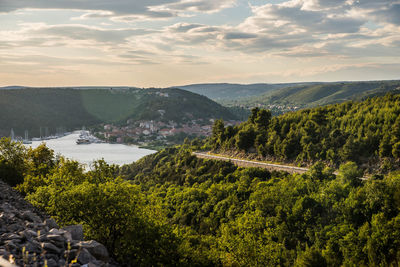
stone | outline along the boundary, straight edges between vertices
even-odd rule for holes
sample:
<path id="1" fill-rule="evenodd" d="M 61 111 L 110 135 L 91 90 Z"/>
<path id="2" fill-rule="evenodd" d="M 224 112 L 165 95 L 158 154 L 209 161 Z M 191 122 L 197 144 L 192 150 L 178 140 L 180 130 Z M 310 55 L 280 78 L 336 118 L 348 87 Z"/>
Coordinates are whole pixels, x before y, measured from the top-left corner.
<path id="1" fill-rule="evenodd" d="M 50 253 L 60 254 L 62 250 L 51 243 L 44 242 L 46 243 L 42 243 L 41 245 L 43 249 L 44 250 L 49 252 Z"/>
<path id="2" fill-rule="evenodd" d="M 91 254 L 86 248 L 82 248 L 78 253 L 77 258 L 79 263 L 82 264 L 86 264 L 95 259 Z"/>
<path id="3" fill-rule="evenodd" d="M 72 250 L 68 250 L 64 251 L 64 258 L 65 258 L 67 262 L 71 262 L 73 260 L 77 258 L 78 253 L 78 249 L 70 249 Z"/>
<path id="4" fill-rule="evenodd" d="M 28 240 L 32 240 L 30 239 L 37 237 L 37 232 L 27 229 L 29 230 L 25 230 L 21 232 L 20 231 L 20 235 L 24 238 Z"/>
<path id="5" fill-rule="evenodd" d="M 60 259 L 58 262 L 58 266 L 66 266 L 66 261 L 64 259 Z"/>
<path id="6" fill-rule="evenodd" d="M 63 229 L 71 234 L 72 240 L 76 240 L 83 241 L 83 229 L 82 225 L 78 224 L 80 225 L 73 225 L 64 227 Z"/>
<path id="7" fill-rule="evenodd" d="M 17 223 L 14 223 L 7 226 L 7 231 L 15 233 L 15 232 L 19 232 L 25 229 L 24 228 L 22 225 L 21 225 Z"/>
<path id="8" fill-rule="evenodd" d="M 64 248 L 65 241 L 66 241 L 64 237 L 63 237 L 59 235 L 51 234 L 46 236 L 49 241 L 55 245 L 60 248 Z"/>
<path id="9" fill-rule="evenodd" d="M 49 240 L 47 236 L 47 234 L 41 234 L 41 235 L 37 237 L 37 240 L 41 242 L 48 242 Z"/>
<path id="10" fill-rule="evenodd" d="M 72 237 L 71 233 L 67 232 L 66 231 L 63 235 L 67 241 L 68 243 L 72 243 L 73 240 Z"/>
<path id="11" fill-rule="evenodd" d="M 30 253 L 37 253 L 37 254 L 41 252 L 42 249 L 40 243 L 34 240 L 30 241 L 29 241 L 21 246 L 25 247 L 25 250 Z"/>
<path id="12" fill-rule="evenodd" d="M 98 260 L 94 260 L 94 261 L 89 262 L 88 267 L 102 267 L 107 265 L 103 262 Z"/>
<path id="13" fill-rule="evenodd" d="M 90 241 L 83 241 L 78 244 L 83 248 L 86 248 L 96 259 L 101 260 L 107 262 L 109 261 L 109 255 L 107 250 L 105 246 L 97 242 L 97 241 L 92 240 Z"/>
<path id="14" fill-rule="evenodd" d="M 7 234 L 3 234 L 1 237 L 1 239 L 6 240 L 21 240 L 22 238 L 21 236 L 13 233 L 5 233 Z"/>
<path id="15" fill-rule="evenodd" d="M 47 259 L 47 266 L 50 267 L 55 267 L 59 266 L 57 262 L 52 258 L 51 257 L 48 261 Z"/>
<path id="16" fill-rule="evenodd" d="M 14 251 L 18 251 L 19 247 L 13 240 L 10 240 L 5 242 L 5 247 L 8 251 L 12 252 Z"/>
<path id="17" fill-rule="evenodd" d="M 59 227 L 57 223 L 56 223 L 54 219 L 50 218 L 48 220 L 47 218 L 44 222 L 45 226 L 46 226 L 50 229 L 60 228 Z"/>
<path id="18" fill-rule="evenodd" d="M 41 221 L 40 217 L 33 213 L 34 212 L 28 211 L 26 211 L 21 214 L 22 219 L 27 220 L 31 222 L 33 222 L 40 223 Z"/>
<path id="19" fill-rule="evenodd" d="M 56 229 L 57 228 L 52 228 L 49 232 L 51 234 L 58 235 L 62 235 L 67 231 Z"/>

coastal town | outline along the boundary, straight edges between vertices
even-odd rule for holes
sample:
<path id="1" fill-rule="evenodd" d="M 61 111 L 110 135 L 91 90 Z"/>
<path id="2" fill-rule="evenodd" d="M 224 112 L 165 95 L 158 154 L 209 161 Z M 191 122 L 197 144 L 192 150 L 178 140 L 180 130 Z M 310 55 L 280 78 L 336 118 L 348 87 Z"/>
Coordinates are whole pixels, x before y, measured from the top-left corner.
<path id="1" fill-rule="evenodd" d="M 159 144 L 168 144 L 175 143 L 174 141 L 182 140 L 187 137 L 192 138 L 198 137 L 201 138 L 210 136 L 212 132 L 212 126 L 215 120 L 211 119 L 207 121 L 203 120 L 194 120 L 184 123 L 178 123 L 174 121 L 163 122 L 163 121 L 146 120 L 140 121 L 128 120 L 124 126 L 112 124 L 105 124 L 102 129 L 95 132 L 95 135 L 99 138 L 111 143 L 123 143 L 143 145 L 156 142 Z M 231 121 L 225 121 L 225 126 L 234 126 L 239 124 L 242 122 L 240 121 L 229 120 Z"/>

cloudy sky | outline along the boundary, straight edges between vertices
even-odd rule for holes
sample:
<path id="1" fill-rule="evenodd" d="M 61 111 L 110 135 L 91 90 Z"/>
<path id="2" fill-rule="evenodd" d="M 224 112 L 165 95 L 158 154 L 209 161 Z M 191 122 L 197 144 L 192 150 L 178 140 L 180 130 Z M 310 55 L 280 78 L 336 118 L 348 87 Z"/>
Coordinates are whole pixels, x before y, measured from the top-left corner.
<path id="1" fill-rule="evenodd" d="M 46 86 L 101 85 L 123 85 L 143 87 L 162 87 L 194 83 L 215 82 L 231 82 L 246 83 L 269 82 L 321 81 L 400 79 L 400 1 L 392 0 L 169 0 L 0 0 L 0 86 L 13 85 Z"/>

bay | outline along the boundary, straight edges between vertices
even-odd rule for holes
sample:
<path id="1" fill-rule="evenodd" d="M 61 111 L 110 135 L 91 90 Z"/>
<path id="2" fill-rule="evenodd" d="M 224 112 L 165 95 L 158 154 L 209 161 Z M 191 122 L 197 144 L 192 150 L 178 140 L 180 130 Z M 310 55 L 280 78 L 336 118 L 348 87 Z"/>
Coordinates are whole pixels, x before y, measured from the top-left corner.
<path id="1" fill-rule="evenodd" d="M 50 148 L 54 150 L 55 154 L 61 154 L 67 158 L 75 160 L 88 166 L 95 160 L 104 159 L 107 163 L 120 165 L 132 163 L 147 155 L 157 152 L 157 151 L 147 149 L 143 149 L 136 146 L 119 144 L 97 143 L 78 145 L 77 146 L 76 141 L 79 137 L 79 132 L 75 132 L 66 136 L 55 139 L 40 141 L 34 141 L 30 144 L 26 145 L 35 148 L 44 143 Z"/>

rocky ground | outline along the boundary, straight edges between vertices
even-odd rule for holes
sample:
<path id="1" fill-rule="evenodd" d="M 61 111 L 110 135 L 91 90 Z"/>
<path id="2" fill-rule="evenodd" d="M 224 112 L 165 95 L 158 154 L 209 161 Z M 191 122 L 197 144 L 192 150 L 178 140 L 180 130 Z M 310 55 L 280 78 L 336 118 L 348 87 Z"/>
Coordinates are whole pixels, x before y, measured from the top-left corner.
<path id="1" fill-rule="evenodd" d="M 61 266 L 118 266 L 110 258 L 106 248 L 101 244 L 95 241 L 84 241 L 82 226 L 78 225 L 70 226 L 60 229 L 54 220 L 37 210 L 23 199 L 18 193 L 2 181 L 0 181 L 0 257 L 18 266 L 46 266 L 50 267 Z M 0 258 L 0 266 L 4 265 Z"/>

